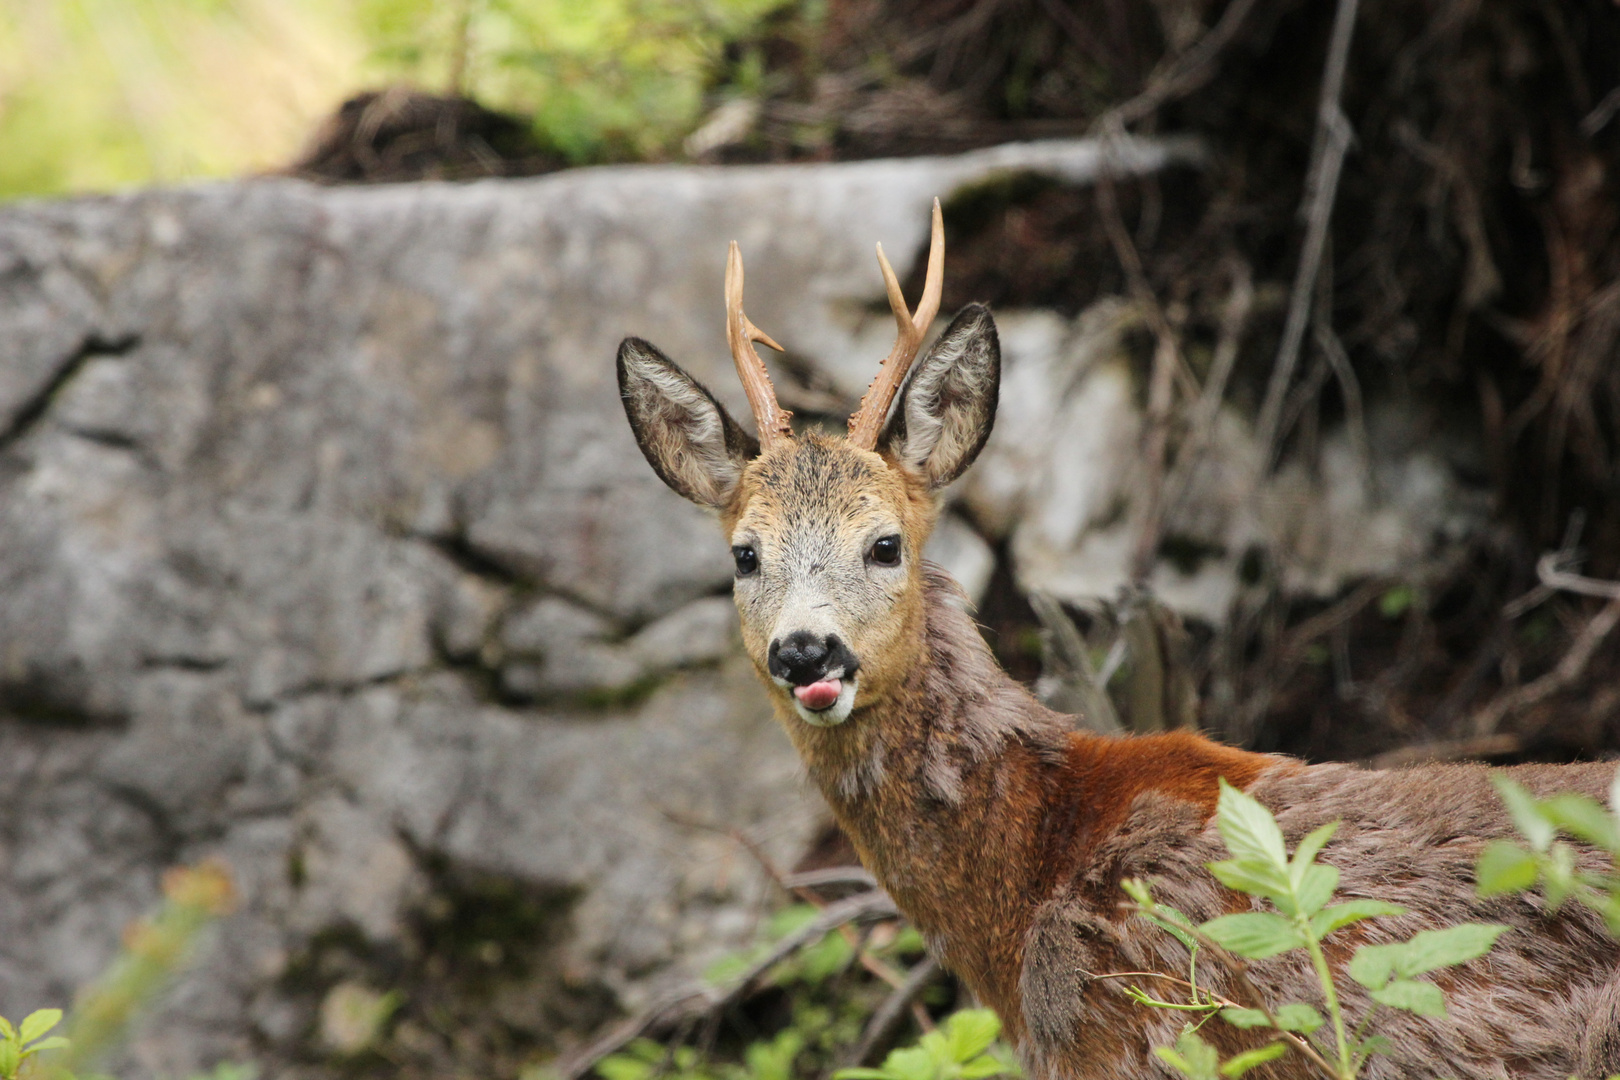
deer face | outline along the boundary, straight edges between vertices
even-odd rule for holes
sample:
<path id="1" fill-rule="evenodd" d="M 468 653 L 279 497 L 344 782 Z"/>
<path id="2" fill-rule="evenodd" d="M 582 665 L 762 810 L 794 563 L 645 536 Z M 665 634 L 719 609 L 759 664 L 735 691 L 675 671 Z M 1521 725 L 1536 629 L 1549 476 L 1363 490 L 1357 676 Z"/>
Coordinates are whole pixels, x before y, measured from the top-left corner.
<path id="1" fill-rule="evenodd" d="M 901 339 L 850 425 L 849 439 L 815 434 L 794 437 L 748 340 L 770 341 L 741 314 L 741 266 L 734 244 L 727 282 L 729 337 L 757 419 L 759 441 L 737 424 L 707 390 L 645 340 L 626 338 L 617 355 L 621 396 L 637 440 L 653 469 L 676 493 L 718 511 L 737 567 L 734 589 L 746 650 L 785 711 L 807 724 L 832 727 L 892 693 L 918 660 L 922 644 L 922 550 L 936 518 L 936 493 L 971 464 L 991 431 L 999 381 L 999 349 L 993 319 L 984 307 L 972 304 L 960 312 L 914 372 L 891 419 L 885 417 L 938 303 L 943 239 L 937 205 L 928 285 L 916 319 L 909 316 L 887 263 L 879 256 L 902 329 Z"/>

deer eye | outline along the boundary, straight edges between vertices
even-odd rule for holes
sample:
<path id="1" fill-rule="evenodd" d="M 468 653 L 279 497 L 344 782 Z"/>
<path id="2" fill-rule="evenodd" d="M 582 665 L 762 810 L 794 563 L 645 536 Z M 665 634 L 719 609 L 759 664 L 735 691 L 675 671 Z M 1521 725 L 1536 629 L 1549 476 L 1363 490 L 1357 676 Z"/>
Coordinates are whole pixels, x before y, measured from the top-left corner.
<path id="1" fill-rule="evenodd" d="M 891 567 L 899 565 L 901 558 L 901 538 L 895 534 L 878 539 L 873 545 L 868 555 L 868 560 L 876 565 Z"/>
<path id="2" fill-rule="evenodd" d="M 749 576 L 758 571 L 758 557 L 754 547 L 747 545 L 742 545 L 731 548 L 738 576 Z"/>

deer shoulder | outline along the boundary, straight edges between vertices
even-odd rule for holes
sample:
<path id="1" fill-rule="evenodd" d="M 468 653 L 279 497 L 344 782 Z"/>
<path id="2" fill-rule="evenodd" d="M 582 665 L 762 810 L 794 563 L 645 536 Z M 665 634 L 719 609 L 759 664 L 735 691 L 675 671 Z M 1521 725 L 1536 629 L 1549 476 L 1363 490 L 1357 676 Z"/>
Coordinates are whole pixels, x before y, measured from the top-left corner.
<path id="1" fill-rule="evenodd" d="M 944 233 L 937 204 L 924 295 L 912 314 L 879 247 L 879 260 L 898 327 L 897 341 L 843 437 L 793 431 L 753 343 L 778 347 L 743 314 L 743 262 L 733 243 L 726 276 L 726 334 L 755 419 L 752 432 L 736 422 L 706 389 L 647 341 L 626 338 L 618 354 L 619 387 L 634 435 L 653 469 L 678 494 L 716 511 L 736 565 L 734 592 L 744 643 L 779 719 L 861 857 L 942 959 L 1001 1019 L 1035 1077 L 1167 1077 L 1150 1048 L 1174 1042 L 1182 1017 L 1130 1001 L 1119 974 L 1184 971 L 1188 955 L 1171 937 L 1122 909 L 1121 880 L 1136 876 L 1195 921 L 1249 908 L 1249 898 L 1222 887 L 1205 867 L 1224 853 L 1211 821 L 1222 777 L 1270 807 L 1292 843 L 1330 819 L 1344 823 L 1322 858 L 1340 869 L 1340 895 L 1398 902 L 1408 912 L 1341 930 L 1329 962 L 1342 966 L 1357 944 L 1407 939 L 1415 931 L 1482 919 L 1511 925 L 1489 956 L 1445 973 L 1449 1015 L 1433 1019 L 1385 1010 L 1378 1022 L 1396 1050 L 1372 1061 L 1365 1075 L 1556 1078 L 1620 1072 L 1620 952 L 1597 918 L 1573 905 L 1551 912 L 1538 897 L 1478 901 L 1473 892 L 1473 863 L 1485 843 L 1512 831 L 1482 767 L 1449 766 L 1376 773 L 1246 752 L 1186 732 L 1113 740 L 1076 731 L 1070 719 L 1046 710 L 995 664 L 951 579 L 921 559 L 943 487 L 972 465 L 993 424 L 1001 363 L 994 321 L 983 306 L 966 306 L 925 353 L 922 346 L 941 299 Z M 1316 978 L 1303 956 L 1288 954 L 1252 966 L 1249 977 L 1276 1002 L 1316 999 Z M 1522 767 L 1513 775 L 1536 792 L 1605 790 L 1610 766 Z M 1203 1032 L 1230 1052 L 1255 1044 L 1249 1033 L 1207 1024 Z M 1297 1054 L 1268 1065 L 1272 1077 L 1309 1075 Z M 1372 1007 L 1356 985 L 1343 978 L 1352 1021 Z M 1214 990 L 1232 991 L 1221 971 L 1211 971 Z"/>

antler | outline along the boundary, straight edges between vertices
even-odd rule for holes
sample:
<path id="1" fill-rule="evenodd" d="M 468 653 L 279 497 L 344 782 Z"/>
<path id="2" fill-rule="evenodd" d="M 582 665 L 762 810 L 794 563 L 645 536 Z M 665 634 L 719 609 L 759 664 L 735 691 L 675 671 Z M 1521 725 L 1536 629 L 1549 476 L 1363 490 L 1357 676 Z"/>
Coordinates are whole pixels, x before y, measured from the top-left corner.
<path id="1" fill-rule="evenodd" d="M 738 245 L 732 240 L 728 253 L 725 286 L 728 343 L 740 378 L 756 422 L 762 452 L 767 451 L 779 440 L 793 437 L 790 422 L 791 413 L 780 408 L 767 371 L 752 342 L 762 343 L 779 352 L 786 350 L 748 320 L 742 308 L 744 269 Z"/>
<path id="2" fill-rule="evenodd" d="M 940 204 L 937 198 L 933 202 L 931 242 L 924 287 L 915 315 L 908 311 L 898 280 L 878 243 L 877 256 L 886 286 L 888 298 L 898 326 L 897 340 L 849 422 L 849 441 L 860 448 L 874 450 L 892 402 L 904 379 L 940 306 L 943 282 L 944 234 Z"/>

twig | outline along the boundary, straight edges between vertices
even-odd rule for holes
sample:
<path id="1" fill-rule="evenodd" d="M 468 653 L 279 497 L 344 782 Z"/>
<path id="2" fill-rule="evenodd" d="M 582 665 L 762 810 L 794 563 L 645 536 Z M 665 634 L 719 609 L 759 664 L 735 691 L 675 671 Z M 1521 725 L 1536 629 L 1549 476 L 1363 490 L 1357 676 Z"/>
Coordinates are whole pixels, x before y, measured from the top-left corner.
<path id="1" fill-rule="evenodd" d="M 1538 561 L 1537 570 L 1538 580 L 1549 589 L 1613 600 L 1620 599 L 1620 582 L 1588 577 L 1560 569 L 1560 565 L 1565 559 L 1564 552 L 1548 552 Z"/>
<path id="2" fill-rule="evenodd" d="M 1285 658 L 1301 652 L 1307 644 L 1355 618 L 1369 604 L 1386 592 L 1392 585 L 1391 579 L 1375 578 L 1365 582 L 1344 598 L 1329 608 L 1306 620 L 1291 629 L 1278 651 Z"/>
<path id="3" fill-rule="evenodd" d="M 746 994 L 764 974 L 802 947 L 847 924 L 865 918 L 895 917 L 899 913 L 886 893 L 871 890 L 828 905 L 812 920 L 773 944 L 769 951 L 724 987 L 697 985 L 674 990 L 655 1000 L 653 1004 L 617 1026 L 561 1063 L 556 1070 L 561 1080 L 578 1080 L 601 1058 L 616 1051 L 651 1028 L 693 1020 L 726 1008 Z"/>
<path id="4" fill-rule="evenodd" d="M 1120 128 L 1103 128 L 1103 147 L 1097 179 L 1098 206 L 1108 237 L 1126 277 L 1134 300 L 1141 306 L 1155 335 L 1156 345 L 1150 381 L 1144 451 L 1147 487 L 1142 519 L 1131 562 L 1131 579 L 1139 583 L 1148 577 L 1156 554 L 1162 525 L 1167 448 L 1176 374 L 1183 364 L 1174 333 L 1144 271 L 1140 255 L 1125 226 L 1118 204 L 1111 163 L 1114 141 L 1124 133 Z"/>
<path id="5" fill-rule="evenodd" d="M 854 1052 L 849 1056 L 849 1064 L 860 1066 L 866 1063 L 878 1045 L 887 1037 L 921 991 L 940 971 L 938 962 L 931 954 L 911 969 L 903 983 L 892 992 L 870 1019 Z"/>
<path id="6" fill-rule="evenodd" d="M 1498 726 L 1509 714 L 1536 704 L 1567 688 L 1580 678 L 1595 652 L 1620 621 L 1620 599 L 1614 599 L 1602 608 L 1581 630 L 1562 659 L 1554 669 L 1529 683 L 1498 696 L 1474 714 L 1468 726 L 1474 737 L 1494 734 Z"/>
<path id="7" fill-rule="evenodd" d="M 1195 472 L 1212 438 L 1225 390 L 1236 362 L 1243 333 L 1253 306 L 1254 295 L 1252 270 L 1246 262 L 1235 258 L 1232 262 L 1232 286 L 1223 312 L 1209 374 L 1191 416 L 1189 433 L 1178 454 L 1174 472 L 1165 497 L 1166 510 L 1175 507 L 1185 495 Z"/>
<path id="8" fill-rule="evenodd" d="M 1359 384 L 1347 354 L 1325 311 L 1318 315 L 1315 325 L 1315 335 L 1318 346 L 1326 357 L 1338 384 L 1345 404 L 1347 430 L 1358 466 L 1362 473 L 1368 499 L 1373 497 L 1375 480 L 1362 397 Z"/>
<path id="9" fill-rule="evenodd" d="M 1412 745 L 1384 752 L 1365 759 L 1364 765 L 1376 770 L 1390 769 L 1425 763 L 1465 760 L 1518 753 L 1524 749 L 1524 739 L 1511 733 L 1489 735 Z"/>
<path id="10" fill-rule="evenodd" d="M 1225 966 L 1251 1002 L 1251 1007 L 1263 1013 L 1276 1034 L 1286 1039 L 1317 1066 L 1331 1080 L 1338 1080 L 1339 1074 L 1325 1058 L 1304 1038 L 1279 1026 L 1263 995 L 1248 976 L 1246 964 L 1191 924 L 1181 928 L 1201 943 L 1216 960 Z M 1155 972 L 1131 972 L 1099 973 L 1081 972 L 1085 977 L 1096 979 L 1149 976 L 1171 982 L 1204 993 L 1224 1008 L 1242 1008 L 1239 1003 L 1179 977 Z M 1128 905 L 1140 913 L 1140 905 Z"/>
<path id="11" fill-rule="evenodd" d="M 1310 170 L 1307 174 L 1305 208 L 1307 231 L 1291 294 L 1282 338 L 1257 425 L 1257 442 L 1261 452 L 1260 466 L 1263 473 L 1270 469 L 1275 456 L 1279 422 L 1306 330 L 1317 273 L 1322 259 L 1343 161 L 1354 134 L 1339 104 L 1359 0 L 1338 0 L 1323 80 Z"/>
<path id="12" fill-rule="evenodd" d="M 1121 129 L 1147 117 L 1164 105 L 1202 87 L 1214 75 L 1214 62 L 1235 36 L 1255 4 L 1255 0 L 1231 0 L 1215 25 L 1201 36 L 1198 41 L 1149 77 L 1148 84 L 1143 91 L 1105 113 L 1099 126 L 1116 126 Z"/>
<path id="13" fill-rule="evenodd" d="M 794 873 L 784 876 L 781 883 L 787 888 L 794 891 L 840 885 L 854 885 L 872 889 L 879 887 L 875 878 L 864 868 L 857 866 L 840 866 Z"/>

